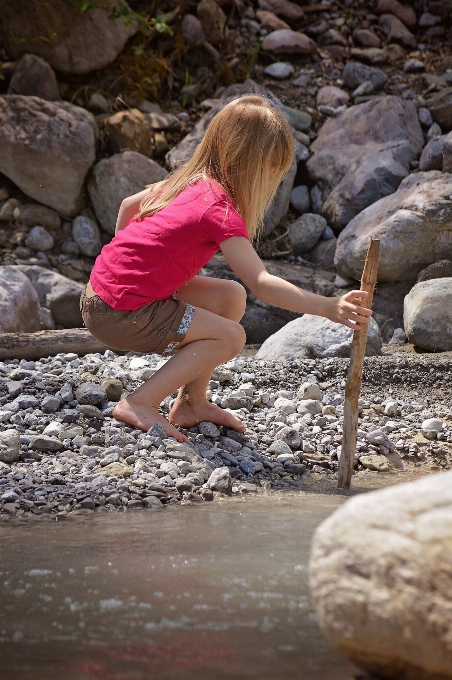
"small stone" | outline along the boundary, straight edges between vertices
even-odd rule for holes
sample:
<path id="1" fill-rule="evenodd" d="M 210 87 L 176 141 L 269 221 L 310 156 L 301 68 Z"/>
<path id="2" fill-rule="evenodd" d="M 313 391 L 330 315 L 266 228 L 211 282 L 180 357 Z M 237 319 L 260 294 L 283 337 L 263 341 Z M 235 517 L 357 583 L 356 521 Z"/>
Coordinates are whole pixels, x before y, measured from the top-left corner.
<path id="1" fill-rule="evenodd" d="M 64 448 L 62 441 L 53 437 L 48 436 L 44 435 L 38 435 L 33 437 L 29 445 L 32 450 L 47 452 L 55 452 L 59 451 Z"/>
<path id="2" fill-rule="evenodd" d="M 416 58 L 412 58 L 405 61 L 404 69 L 405 73 L 418 73 L 424 71 L 425 67 L 425 63 Z"/>
<path id="3" fill-rule="evenodd" d="M 421 428 L 424 435 L 427 439 L 436 439 L 436 435 L 443 429 L 443 421 L 439 419 L 435 418 L 430 418 L 422 422 Z"/>
<path id="4" fill-rule="evenodd" d="M 350 99 L 349 94 L 343 90 L 335 86 L 325 86 L 320 88 L 317 94 L 316 101 L 317 107 L 322 106 L 330 107 L 334 109 L 348 104 Z"/>
<path id="5" fill-rule="evenodd" d="M 202 422 L 198 424 L 199 433 L 207 437 L 214 438 L 218 438 L 220 435 L 220 431 L 218 427 L 214 423 L 210 422 Z"/>
<path id="6" fill-rule="evenodd" d="M 109 113 L 110 107 L 108 101 L 102 94 L 96 92 L 91 94 L 88 100 L 87 106 L 88 110 L 89 110 L 96 114 L 103 113 Z"/>
<path id="7" fill-rule="evenodd" d="M 283 454 L 288 454 L 292 455 L 292 451 L 290 447 L 284 441 L 280 440 L 275 440 L 270 446 L 267 451 L 268 454 L 280 455 Z"/>
<path id="8" fill-rule="evenodd" d="M 278 411 L 287 416 L 296 412 L 296 403 L 292 400 L 283 397 L 279 397 L 275 402 L 274 406 Z"/>
<path id="9" fill-rule="evenodd" d="M 306 87 L 309 85 L 310 81 L 310 77 L 308 74 L 302 73 L 297 78 L 297 79 L 293 81 L 292 85 L 298 87 Z"/>
<path id="10" fill-rule="evenodd" d="M 93 383 L 87 382 L 81 384 L 77 389 L 75 394 L 76 398 L 80 404 L 89 404 L 96 405 L 101 403 L 107 401 L 107 396 L 105 391 L 100 385 Z"/>
<path id="11" fill-rule="evenodd" d="M 86 497 L 88 498 L 83 499 L 80 504 L 82 508 L 92 510 L 94 510 L 96 506 L 94 500 L 90 497 Z"/>
<path id="12" fill-rule="evenodd" d="M 370 94 L 374 91 L 374 87 L 371 81 L 367 80 L 362 83 L 353 91 L 353 95 L 355 98 Z"/>
<path id="13" fill-rule="evenodd" d="M 160 499 L 155 496 L 147 496 L 144 500 L 144 506 L 149 509 L 159 510 L 164 508 L 164 506 Z"/>
<path id="14" fill-rule="evenodd" d="M 281 107 L 283 112 L 287 114 L 290 122 L 295 129 L 302 132 L 307 130 L 311 127 L 312 121 L 312 117 L 307 112 L 298 110 L 288 106 L 282 105 Z"/>
<path id="15" fill-rule="evenodd" d="M 119 401 L 124 390 L 124 386 L 122 382 L 118 379 L 114 378 L 106 378 L 101 382 L 101 386 L 105 391 L 108 401 Z M 165 434 L 166 437 L 166 431 Z"/>
<path id="16" fill-rule="evenodd" d="M 318 385 L 319 384 L 307 382 L 302 384 L 298 392 L 297 397 L 300 400 L 312 400 L 321 401 L 323 397 L 323 394 Z"/>
<path id="17" fill-rule="evenodd" d="M 206 488 L 201 491 L 201 497 L 206 501 L 213 501 L 214 497 L 212 490 Z"/>
<path id="18" fill-rule="evenodd" d="M 98 470 L 98 474 L 109 475 L 119 477 L 119 476 L 126 477 L 130 477 L 133 473 L 133 469 L 126 463 L 114 462 Z"/>
<path id="19" fill-rule="evenodd" d="M 61 405 L 61 401 L 55 396 L 51 395 L 47 395 L 42 399 L 41 406 L 41 410 L 45 413 L 54 413 L 59 409 Z"/>
<path id="20" fill-rule="evenodd" d="M 293 66 L 289 63 L 285 62 L 275 62 L 264 69 L 264 74 L 271 77 L 278 79 L 284 79 L 294 74 L 294 70 Z"/>
<path id="21" fill-rule="evenodd" d="M 360 456 L 359 460 L 363 466 L 367 469 L 374 471 L 384 472 L 389 471 L 390 467 L 388 462 L 385 456 L 379 455 L 368 455 L 364 456 Z"/>
<path id="22" fill-rule="evenodd" d="M 232 482 L 230 473 L 229 468 L 225 467 L 221 467 L 214 470 L 210 476 L 207 482 L 208 485 L 211 490 L 215 490 L 221 492 L 225 494 L 230 494 L 232 486 Z"/>
<path id="23" fill-rule="evenodd" d="M 285 443 L 292 449 L 299 449 L 302 445 L 302 440 L 297 430 L 291 427 L 286 426 L 282 428 L 277 432 L 276 437 L 277 440 L 281 440 Z"/>
<path id="24" fill-rule="evenodd" d="M 322 405 L 320 401 L 309 399 L 304 399 L 298 403 L 297 412 L 301 415 L 317 415 L 322 413 Z"/>
<path id="25" fill-rule="evenodd" d="M 82 254 L 91 257 L 96 257 L 100 252 L 102 248 L 102 244 L 98 227 L 92 220 L 87 217 L 80 215 L 73 220 L 72 227 L 72 237 L 79 247 Z"/>
<path id="26" fill-rule="evenodd" d="M 356 43 L 364 47 L 370 47 L 379 48 L 381 44 L 381 40 L 373 31 L 366 29 L 355 29 L 353 32 L 353 37 Z"/>
<path id="27" fill-rule="evenodd" d="M 221 365 L 214 369 L 212 375 L 212 379 L 221 382 L 219 383 L 232 380 L 233 376 L 233 371 Z"/>
<path id="28" fill-rule="evenodd" d="M 187 491 L 187 492 L 191 492 L 193 489 L 193 484 L 189 479 L 182 477 L 175 480 L 175 484 L 177 492 L 180 494 Z"/>
<path id="29" fill-rule="evenodd" d="M 19 205 L 16 199 L 10 199 L 10 201 L 16 201 L 13 216 L 16 221 L 25 226 L 33 227 L 37 225 L 48 229 L 55 230 L 59 228 L 61 220 L 57 212 L 45 206 L 37 204 L 29 203 Z"/>
<path id="30" fill-rule="evenodd" d="M 342 76 L 345 84 L 349 89 L 354 90 L 363 83 L 367 81 L 371 82 L 375 90 L 381 89 L 387 81 L 387 77 L 385 73 L 378 69 L 355 62 L 348 62 L 345 67 Z"/>
<path id="31" fill-rule="evenodd" d="M 390 451 L 392 451 L 395 449 L 395 445 L 385 432 L 379 429 L 377 429 L 367 433 L 366 440 L 371 444 L 378 446 L 380 445 L 383 446 Z"/>
<path id="32" fill-rule="evenodd" d="M 395 344 L 405 344 L 407 339 L 406 340 L 406 335 L 404 329 L 402 328 L 399 328 L 395 329 L 391 338 L 388 344 L 392 345 Z"/>
<path id="33" fill-rule="evenodd" d="M 273 52 L 277 54 L 308 54 L 316 50 L 316 43 L 304 34 L 293 31 L 289 29 L 281 29 L 272 32 L 264 38 L 262 45 L 262 50 Z"/>
<path id="34" fill-rule="evenodd" d="M 397 416 L 398 412 L 398 406 L 397 402 L 393 401 L 388 401 L 384 409 L 385 416 L 386 415 L 394 417 Z"/>
<path id="35" fill-rule="evenodd" d="M 30 231 L 25 241 L 26 247 L 36 251 L 42 251 L 44 252 L 53 248 L 54 244 L 54 240 L 53 238 L 44 227 L 38 226 L 34 226 Z"/>
<path id="36" fill-rule="evenodd" d="M 290 202 L 293 207 L 301 214 L 308 213 L 310 209 L 310 200 L 309 191 L 308 187 L 304 185 L 300 185 L 292 189 L 290 197 Z"/>
<path id="37" fill-rule="evenodd" d="M 249 475 L 254 474 L 255 470 L 253 462 L 248 460 L 244 460 L 239 463 L 239 467 L 244 473 Z"/>

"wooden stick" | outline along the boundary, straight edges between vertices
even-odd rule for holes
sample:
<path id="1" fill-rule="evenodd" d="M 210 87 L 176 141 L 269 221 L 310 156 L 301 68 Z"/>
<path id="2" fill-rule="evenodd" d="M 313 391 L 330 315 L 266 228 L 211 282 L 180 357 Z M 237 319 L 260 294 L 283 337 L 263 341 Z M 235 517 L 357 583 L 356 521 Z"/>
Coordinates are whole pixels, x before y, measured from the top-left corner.
<path id="1" fill-rule="evenodd" d="M 361 329 L 354 331 L 349 368 L 345 393 L 342 449 L 338 469 L 338 488 L 350 489 L 356 449 L 358 422 L 358 402 L 360 393 L 367 338 L 368 325 L 364 325 Z M 367 292 L 368 296 L 360 303 L 362 307 L 371 308 L 377 277 L 380 248 L 380 239 L 371 239 L 364 266 L 360 289 Z"/>
<path id="2" fill-rule="evenodd" d="M 30 360 L 54 355 L 63 352 L 73 352 L 79 355 L 99 352 L 103 353 L 107 347 L 94 338 L 87 329 L 64 329 L 62 330 L 50 330 L 33 333 L 8 333 L 0 334 L 0 360 L 22 358 Z"/>

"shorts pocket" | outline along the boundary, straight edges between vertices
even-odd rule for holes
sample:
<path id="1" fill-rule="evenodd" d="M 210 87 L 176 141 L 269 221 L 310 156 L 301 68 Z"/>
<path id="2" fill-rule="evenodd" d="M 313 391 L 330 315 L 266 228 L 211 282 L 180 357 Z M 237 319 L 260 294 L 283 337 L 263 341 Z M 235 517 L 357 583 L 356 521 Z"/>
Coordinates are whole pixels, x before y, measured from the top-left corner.
<path id="1" fill-rule="evenodd" d="M 133 318 L 132 323 L 140 330 L 144 330 L 152 323 L 156 316 L 159 310 L 162 306 L 162 301 L 160 300 L 151 304 L 139 309 Z"/>

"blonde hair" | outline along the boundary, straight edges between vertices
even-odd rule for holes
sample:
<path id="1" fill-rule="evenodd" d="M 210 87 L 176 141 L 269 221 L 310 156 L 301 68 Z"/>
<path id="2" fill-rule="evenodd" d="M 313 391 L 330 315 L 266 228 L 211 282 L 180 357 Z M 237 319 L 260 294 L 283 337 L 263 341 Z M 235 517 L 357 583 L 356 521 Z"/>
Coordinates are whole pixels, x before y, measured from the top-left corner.
<path id="1" fill-rule="evenodd" d="M 274 197 L 282 178 L 290 168 L 294 152 L 294 140 L 289 126 L 282 113 L 263 97 L 255 95 L 247 95 L 228 104 L 212 119 L 202 140 L 189 161 L 177 169 L 166 179 L 149 187 L 149 195 L 142 200 L 136 219 L 140 219 L 160 210 L 189 185 L 201 179 L 217 181 L 232 197 L 237 209 L 244 219 L 251 239 L 255 238 L 263 222 L 265 213 Z M 274 170 L 273 179 L 269 179 L 270 166 Z"/>

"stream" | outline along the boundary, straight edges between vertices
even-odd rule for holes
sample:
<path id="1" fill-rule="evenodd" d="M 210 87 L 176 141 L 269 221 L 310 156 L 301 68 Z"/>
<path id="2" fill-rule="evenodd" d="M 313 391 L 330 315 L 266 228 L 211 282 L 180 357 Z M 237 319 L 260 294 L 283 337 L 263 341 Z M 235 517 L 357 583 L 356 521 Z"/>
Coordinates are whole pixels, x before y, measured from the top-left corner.
<path id="1" fill-rule="evenodd" d="M 311 537 L 317 525 L 345 500 L 338 495 L 286 492 L 232 498 L 186 507 L 170 507 L 162 511 L 141 511 L 105 514 L 62 521 L 7 522 L 0 527 L 0 677 L 20 680 L 227 680 L 231 679 L 288 680 L 351 680 L 355 669 L 330 648 L 319 631 L 309 598 L 307 567 Z"/>

